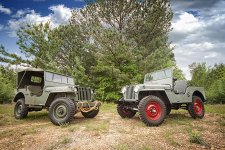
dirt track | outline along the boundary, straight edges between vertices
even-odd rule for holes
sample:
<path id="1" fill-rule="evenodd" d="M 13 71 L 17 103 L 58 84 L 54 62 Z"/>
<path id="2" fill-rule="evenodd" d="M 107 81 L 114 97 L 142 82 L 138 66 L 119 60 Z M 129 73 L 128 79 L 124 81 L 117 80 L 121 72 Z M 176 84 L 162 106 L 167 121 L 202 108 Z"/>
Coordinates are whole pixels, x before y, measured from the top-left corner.
<path id="1" fill-rule="evenodd" d="M 220 121 L 225 120 L 223 115 L 207 114 L 203 120 L 194 120 L 185 112 L 177 112 L 175 111 L 170 114 L 162 125 L 158 127 L 146 127 L 139 119 L 138 115 L 131 119 L 121 119 L 115 111 L 105 111 L 100 113 L 95 119 L 85 119 L 79 114 L 76 115 L 74 120 L 70 125 L 60 126 L 55 126 L 51 124 L 47 117 L 47 113 L 45 112 L 33 119 L 24 120 L 13 125 L 8 125 L 0 126 L 0 145 L 1 149 L 77 149 L 132 149 L 188 149 L 225 149 L 225 126 L 220 125 Z M 191 143 L 190 138 L 193 133 L 198 133 L 202 137 L 203 142 L 199 144 Z M 30 115 L 33 117 L 38 113 L 34 113 Z"/>

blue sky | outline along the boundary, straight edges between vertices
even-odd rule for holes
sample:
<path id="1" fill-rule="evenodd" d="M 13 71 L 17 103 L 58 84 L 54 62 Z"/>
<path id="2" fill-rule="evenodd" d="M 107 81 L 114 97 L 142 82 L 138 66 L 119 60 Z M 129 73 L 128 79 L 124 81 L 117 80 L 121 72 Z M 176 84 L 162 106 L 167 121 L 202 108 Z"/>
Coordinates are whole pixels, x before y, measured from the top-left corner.
<path id="1" fill-rule="evenodd" d="M 172 22 L 172 30 L 169 35 L 172 47 L 174 47 L 175 58 L 177 62 L 178 67 L 182 69 L 185 74 L 187 79 L 190 79 L 190 75 L 188 66 L 193 62 L 206 62 L 207 66 L 212 66 L 216 63 L 225 63 L 225 0 L 171 0 L 172 9 L 174 13 L 174 16 Z M 11 52 L 18 54 L 20 54 L 20 50 L 16 44 L 17 39 L 15 34 L 19 24 L 27 22 L 33 23 L 37 23 L 50 21 L 55 28 L 59 25 L 68 23 L 71 14 L 71 10 L 85 6 L 85 3 L 81 0 L 9 0 L 0 0 L 0 44 L 2 44 Z"/>

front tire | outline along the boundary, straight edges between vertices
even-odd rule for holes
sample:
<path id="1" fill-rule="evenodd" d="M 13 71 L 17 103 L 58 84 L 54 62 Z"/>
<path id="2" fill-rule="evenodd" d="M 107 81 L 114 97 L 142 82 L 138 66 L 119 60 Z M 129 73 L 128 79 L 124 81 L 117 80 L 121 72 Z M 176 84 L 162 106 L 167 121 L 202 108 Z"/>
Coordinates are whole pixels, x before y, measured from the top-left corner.
<path id="1" fill-rule="evenodd" d="M 205 111 L 204 104 L 203 100 L 199 97 L 197 96 L 193 96 L 192 101 L 193 102 L 188 105 L 188 111 L 192 118 L 196 119 L 197 118 L 203 119 L 202 118 L 204 117 Z"/>
<path id="2" fill-rule="evenodd" d="M 75 111 L 75 106 L 72 100 L 68 98 L 58 98 L 52 102 L 49 109 L 49 113 L 48 114 L 50 119 L 53 124 L 58 125 L 62 125 L 70 122 L 74 117 Z"/>
<path id="3" fill-rule="evenodd" d="M 98 109 L 95 109 L 89 112 L 82 112 L 81 110 L 82 115 L 86 118 L 93 118 L 97 115 L 99 111 L 99 107 L 96 108 Z"/>
<path id="4" fill-rule="evenodd" d="M 14 117 L 17 119 L 23 119 L 27 117 L 28 113 L 28 109 L 26 105 L 25 104 L 25 100 L 24 99 L 21 99 L 17 100 L 17 101 L 14 108 Z"/>
<path id="5" fill-rule="evenodd" d="M 123 104 L 117 104 L 117 111 L 119 115 L 123 118 L 131 118 L 135 116 L 136 112 L 137 111 L 133 111 L 125 108 L 127 107 Z"/>
<path id="6" fill-rule="evenodd" d="M 164 120 L 166 116 L 167 111 L 165 103 L 158 97 L 156 96 L 151 95 L 151 96 L 144 97 L 140 102 L 138 107 L 138 111 L 140 116 L 140 119 L 148 126 L 157 126 L 161 124 Z"/>

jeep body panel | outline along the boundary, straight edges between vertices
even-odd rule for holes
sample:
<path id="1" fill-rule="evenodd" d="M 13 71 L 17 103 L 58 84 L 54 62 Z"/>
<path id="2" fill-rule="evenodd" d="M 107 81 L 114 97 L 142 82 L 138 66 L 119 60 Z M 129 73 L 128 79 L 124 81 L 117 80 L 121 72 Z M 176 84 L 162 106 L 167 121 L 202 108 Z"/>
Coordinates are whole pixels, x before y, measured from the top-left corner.
<path id="1" fill-rule="evenodd" d="M 192 97 L 196 91 L 202 99 L 205 100 L 205 96 L 204 89 L 201 87 L 192 87 L 185 84 L 183 84 L 187 82 L 183 80 L 177 81 L 173 81 L 173 76 L 172 78 L 173 71 L 172 67 L 167 69 L 165 69 L 151 73 L 145 75 L 145 79 L 143 84 L 131 85 L 126 86 L 122 88 L 121 92 L 123 95 L 123 101 L 133 102 L 137 102 L 141 100 L 144 96 L 153 95 L 161 96 L 169 100 L 170 104 L 177 103 L 191 103 L 192 101 Z M 178 87 L 178 91 L 175 91 L 175 83 L 177 83 Z M 179 87 L 184 89 L 180 91 L 179 92 Z M 182 84 L 180 85 L 178 85 L 178 84 Z"/>
<path id="2" fill-rule="evenodd" d="M 46 105 L 48 108 L 50 102 L 54 99 L 61 96 L 62 97 L 67 97 L 71 99 L 75 102 L 76 101 L 83 100 L 81 101 L 88 100 L 93 100 L 93 91 L 91 88 L 87 87 L 80 87 L 74 84 L 73 78 L 69 76 L 58 74 L 52 72 L 44 71 L 40 69 L 30 68 L 24 70 L 17 73 L 17 84 L 15 93 L 14 102 L 15 102 L 20 98 L 24 98 L 25 100 L 25 104 L 31 106 L 41 106 L 45 107 Z M 32 77 L 40 78 L 40 82 L 32 82 Z M 37 94 L 34 94 L 35 91 L 41 93 Z"/>

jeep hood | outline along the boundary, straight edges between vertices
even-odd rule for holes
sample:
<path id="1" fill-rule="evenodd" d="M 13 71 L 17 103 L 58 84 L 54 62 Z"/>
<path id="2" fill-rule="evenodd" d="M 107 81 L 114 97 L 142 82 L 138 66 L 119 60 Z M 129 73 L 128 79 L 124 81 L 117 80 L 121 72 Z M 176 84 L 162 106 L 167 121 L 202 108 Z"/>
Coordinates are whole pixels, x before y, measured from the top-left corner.
<path id="1" fill-rule="evenodd" d="M 171 86 L 169 85 L 164 85 L 150 84 L 138 84 L 134 85 L 130 85 L 126 87 L 133 86 L 137 88 L 139 89 L 137 90 L 144 90 L 147 89 L 145 90 L 156 89 L 160 90 L 164 89 L 162 90 L 167 89 L 171 89 Z"/>
<path id="2" fill-rule="evenodd" d="M 45 91 L 52 92 L 75 92 L 76 90 L 77 89 L 73 86 L 61 86 L 59 87 L 47 87 L 46 86 Z"/>

